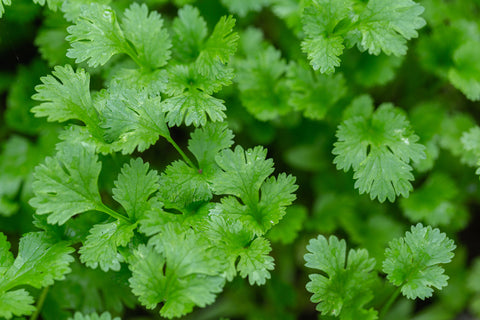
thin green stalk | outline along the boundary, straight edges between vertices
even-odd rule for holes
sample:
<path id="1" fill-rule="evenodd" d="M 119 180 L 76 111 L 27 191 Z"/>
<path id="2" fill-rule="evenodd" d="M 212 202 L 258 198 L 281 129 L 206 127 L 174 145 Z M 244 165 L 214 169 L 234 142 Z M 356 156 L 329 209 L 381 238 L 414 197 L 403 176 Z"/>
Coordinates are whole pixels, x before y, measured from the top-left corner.
<path id="1" fill-rule="evenodd" d="M 380 312 L 379 319 L 383 319 L 390 308 L 395 301 L 398 297 L 401 291 L 401 286 L 400 286 L 396 288 L 396 289 L 392 294 L 387 302 L 385 303 Z"/>
<path id="2" fill-rule="evenodd" d="M 167 141 L 171 144 L 173 145 L 173 146 L 178 152 L 182 157 L 185 162 L 191 167 L 198 170 L 197 166 L 193 163 L 190 159 L 183 151 L 175 142 L 171 137 L 166 137 Z"/>
<path id="3" fill-rule="evenodd" d="M 96 210 L 103 212 L 107 214 L 116 219 L 121 220 L 130 224 L 133 222 L 128 219 L 128 218 L 121 214 L 111 209 L 102 203 L 102 204 L 97 207 Z"/>
<path id="4" fill-rule="evenodd" d="M 38 317 L 42 308 L 47 295 L 49 290 L 49 285 L 42 290 L 42 291 L 36 304 L 36 309 L 35 311 L 30 318 L 30 320 L 36 320 Z"/>
<path id="5" fill-rule="evenodd" d="M 148 70 L 148 66 L 145 66 L 139 58 L 134 49 L 133 49 L 128 43 L 123 46 L 124 47 L 124 51 L 139 67 L 143 69 L 143 68 L 147 68 Z"/>

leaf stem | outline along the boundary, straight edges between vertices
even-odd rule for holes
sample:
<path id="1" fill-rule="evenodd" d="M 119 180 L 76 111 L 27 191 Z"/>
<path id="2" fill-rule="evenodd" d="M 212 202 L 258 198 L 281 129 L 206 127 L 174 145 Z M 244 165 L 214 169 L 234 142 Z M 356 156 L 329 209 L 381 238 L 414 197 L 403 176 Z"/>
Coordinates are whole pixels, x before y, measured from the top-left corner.
<path id="1" fill-rule="evenodd" d="M 49 290 L 49 285 L 42 290 L 42 291 L 36 304 L 36 309 L 35 311 L 30 318 L 30 320 L 36 320 L 38 317 L 42 308 L 47 295 Z"/>
<path id="2" fill-rule="evenodd" d="M 128 218 L 121 214 L 113 210 L 107 206 L 102 203 L 95 209 L 97 210 L 105 213 L 116 219 L 121 220 L 130 224 L 133 222 L 128 219 Z"/>
<path id="3" fill-rule="evenodd" d="M 131 44 L 127 43 L 122 47 L 124 47 L 124 51 L 139 67 L 143 69 L 148 69 L 148 66 L 145 66 L 139 58 L 135 51 L 130 45 Z"/>
<path id="4" fill-rule="evenodd" d="M 396 289 L 392 294 L 389 299 L 384 305 L 380 311 L 379 318 L 379 319 L 383 319 L 388 311 L 399 295 L 401 291 L 401 286 L 400 286 L 396 288 Z"/>
<path id="5" fill-rule="evenodd" d="M 169 143 L 173 145 L 173 146 L 178 152 L 182 157 L 185 162 L 191 167 L 198 170 L 197 166 L 193 163 L 190 159 L 175 142 L 171 137 L 166 137 L 166 139 Z"/>

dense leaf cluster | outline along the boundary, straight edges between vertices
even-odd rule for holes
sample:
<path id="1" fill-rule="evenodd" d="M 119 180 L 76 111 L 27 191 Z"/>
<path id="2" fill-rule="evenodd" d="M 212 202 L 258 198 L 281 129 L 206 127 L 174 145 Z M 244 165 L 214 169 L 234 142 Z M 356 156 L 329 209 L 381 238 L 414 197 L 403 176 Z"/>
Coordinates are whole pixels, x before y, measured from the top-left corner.
<path id="1" fill-rule="evenodd" d="M 464 313 L 480 317 L 480 262 L 470 240 L 478 223 L 474 210 L 479 205 L 480 133 L 476 108 L 480 99 L 480 3 L 475 0 L 87 0 L 0 0 L 0 55 L 7 62 L 0 75 L 0 318 L 113 320 L 143 317 L 218 319 L 280 319 L 317 318 L 353 320 L 398 319 L 451 320 Z M 429 304 L 416 305 L 414 300 L 432 298 Z"/>

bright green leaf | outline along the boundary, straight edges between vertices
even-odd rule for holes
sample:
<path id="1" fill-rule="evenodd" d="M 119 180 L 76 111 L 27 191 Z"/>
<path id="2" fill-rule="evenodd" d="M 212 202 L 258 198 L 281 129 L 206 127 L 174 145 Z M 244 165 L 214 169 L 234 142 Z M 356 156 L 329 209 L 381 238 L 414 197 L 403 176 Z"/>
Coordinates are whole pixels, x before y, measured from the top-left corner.
<path id="1" fill-rule="evenodd" d="M 373 299 L 372 284 L 375 278 L 374 267 L 376 261 L 368 256 L 368 252 L 364 249 L 355 250 L 350 248 L 347 257 L 346 245 L 345 241 L 332 236 L 328 240 L 323 236 L 319 235 L 316 239 L 312 239 L 307 246 L 309 253 L 305 254 L 306 266 L 321 271 L 321 274 L 309 274 L 310 281 L 306 286 L 307 290 L 313 294 L 310 301 L 318 303 L 316 309 L 326 316 L 335 316 L 342 320 L 352 320 L 356 319 L 367 320 L 374 320 L 378 318 L 377 313 L 373 308 L 367 309 L 364 307 Z"/>
<path id="2" fill-rule="evenodd" d="M 60 150 L 54 158 L 47 157 L 44 164 L 40 164 L 35 170 L 33 188 L 35 195 L 29 202 L 36 209 L 36 213 L 40 215 L 48 214 L 48 223 L 62 225 L 73 216 L 86 211 L 98 209 L 102 204 L 99 193 L 97 183 L 101 168 L 101 163 L 98 161 L 93 149 L 79 144 L 62 143 Z"/>
<path id="3" fill-rule="evenodd" d="M 369 193 L 372 200 L 377 198 L 381 202 L 388 198 L 392 203 L 398 195 L 408 196 L 412 188 L 410 181 L 414 179 L 409 161 L 416 162 L 425 157 L 424 146 L 416 142 L 420 139 L 413 132 L 407 119 L 390 105 L 381 105 L 373 114 L 367 114 L 350 118 L 344 121 L 339 127 L 337 133 L 338 140 L 332 152 L 336 156 L 334 162 L 338 168 L 347 171 L 352 167 L 354 171 L 355 187 L 359 189 L 360 194 Z"/>
<path id="4" fill-rule="evenodd" d="M 133 236 L 133 232 L 137 225 L 116 221 L 114 222 L 94 225 L 86 239 L 83 246 L 79 250 L 80 256 L 80 260 L 88 266 L 94 269 L 100 266 L 101 269 L 106 272 L 110 269 L 116 271 L 120 271 L 120 264 L 123 260 L 122 256 L 118 251 L 118 247 L 127 245 Z"/>
<path id="5" fill-rule="evenodd" d="M 383 263 L 383 270 L 387 275 L 388 280 L 396 286 L 401 287 L 402 294 L 410 299 L 420 298 L 422 300 L 431 296 L 433 291 L 432 287 L 440 289 L 447 285 L 448 276 L 444 275 L 444 269 L 438 264 L 444 264 L 450 262 L 454 255 L 453 251 L 456 247 L 453 241 L 448 238 L 437 229 L 433 229 L 429 226 L 425 227 L 421 223 L 411 227 L 411 232 L 407 231 L 404 238 L 395 239 L 390 242 L 385 254 L 386 259 Z"/>

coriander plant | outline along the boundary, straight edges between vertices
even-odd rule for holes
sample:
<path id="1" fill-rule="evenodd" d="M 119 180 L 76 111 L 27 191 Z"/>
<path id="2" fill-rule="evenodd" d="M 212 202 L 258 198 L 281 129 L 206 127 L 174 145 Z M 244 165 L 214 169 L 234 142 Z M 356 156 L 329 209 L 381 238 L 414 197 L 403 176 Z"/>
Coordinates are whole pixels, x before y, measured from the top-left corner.
<path id="1" fill-rule="evenodd" d="M 480 130 L 476 108 L 480 99 L 480 4 L 477 0 L 71 0 L 0 0 L 0 100 L 0 318 L 11 319 L 231 319 L 450 320 L 480 317 L 480 253 L 477 248 L 480 159 Z"/>

